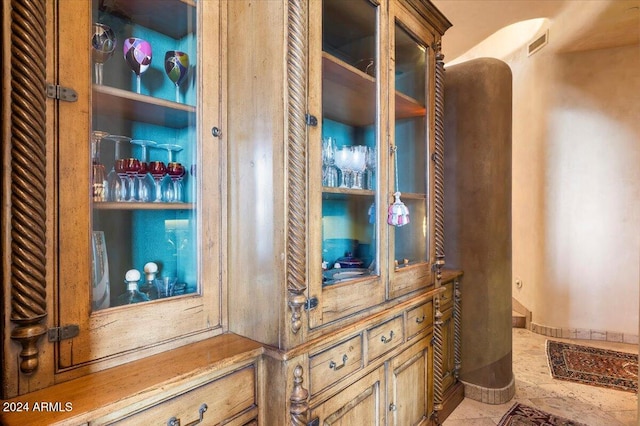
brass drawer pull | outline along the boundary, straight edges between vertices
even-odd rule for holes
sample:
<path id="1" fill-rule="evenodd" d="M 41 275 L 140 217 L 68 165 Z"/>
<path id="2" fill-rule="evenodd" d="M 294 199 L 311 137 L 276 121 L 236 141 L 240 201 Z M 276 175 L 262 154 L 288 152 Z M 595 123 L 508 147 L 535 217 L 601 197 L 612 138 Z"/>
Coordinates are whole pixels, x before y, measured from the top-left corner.
<path id="1" fill-rule="evenodd" d="M 383 335 L 381 338 L 381 341 L 386 344 L 387 343 L 391 342 L 394 336 L 394 332 L 392 331 L 391 331 L 388 338 Z"/>
<path id="2" fill-rule="evenodd" d="M 423 317 L 416 317 L 416 323 L 420 324 L 420 323 L 424 322 L 425 318 L 425 315 L 421 316 Z"/>
<path id="3" fill-rule="evenodd" d="M 199 419 L 185 425 L 186 426 L 194 426 L 199 424 L 203 422 L 204 414 L 207 411 L 208 407 L 206 403 L 204 403 L 200 406 L 199 411 Z M 167 423 L 167 426 L 180 426 L 181 424 L 180 419 L 179 419 L 174 416 L 169 419 Z"/>
<path id="4" fill-rule="evenodd" d="M 344 367 L 345 366 L 348 359 L 347 355 L 345 353 L 342 358 L 342 363 L 341 365 L 337 365 L 333 360 L 329 363 L 329 367 L 335 371 L 337 371 Z"/>

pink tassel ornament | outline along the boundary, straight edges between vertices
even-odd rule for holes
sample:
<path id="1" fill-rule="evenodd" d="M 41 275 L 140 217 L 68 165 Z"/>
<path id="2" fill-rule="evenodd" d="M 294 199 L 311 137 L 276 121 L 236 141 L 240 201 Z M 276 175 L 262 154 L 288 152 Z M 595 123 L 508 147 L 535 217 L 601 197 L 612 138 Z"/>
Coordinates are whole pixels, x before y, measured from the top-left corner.
<path id="1" fill-rule="evenodd" d="M 410 222 L 409 211 L 405 204 L 400 200 L 401 192 L 394 192 L 394 203 L 389 206 L 388 213 L 388 217 L 387 221 L 389 225 L 400 227 L 405 225 Z"/>

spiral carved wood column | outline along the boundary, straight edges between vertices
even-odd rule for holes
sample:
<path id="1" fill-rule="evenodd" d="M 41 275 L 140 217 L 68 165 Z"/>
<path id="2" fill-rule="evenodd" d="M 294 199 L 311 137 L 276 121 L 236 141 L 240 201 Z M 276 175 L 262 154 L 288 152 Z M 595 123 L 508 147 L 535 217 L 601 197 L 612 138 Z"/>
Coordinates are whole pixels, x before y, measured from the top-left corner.
<path id="1" fill-rule="evenodd" d="M 306 218 L 307 209 L 306 188 L 306 41 L 307 6 L 305 1 L 297 0 L 288 0 L 288 38 L 287 61 L 288 89 L 288 173 L 287 192 L 288 196 L 287 275 L 288 303 L 291 310 L 291 329 L 294 334 L 298 333 L 302 325 L 302 313 L 306 300 Z"/>
<path id="2" fill-rule="evenodd" d="M 45 1 L 12 0 L 11 5 L 11 116 L 10 120 L 11 144 L 11 307 L 10 321 L 16 325 L 11 332 L 11 338 L 22 345 L 20 369 L 26 375 L 33 373 L 38 368 L 38 342 L 48 329 L 42 322 L 47 315 L 46 306 L 46 128 L 46 16 Z"/>
<path id="3" fill-rule="evenodd" d="M 432 46 L 436 55 L 435 78 L 435 110 L 434 110 L 435 122 L 434 175 L 435 173 L 434 192 L 435 204 L 434 208 L 435 214 L 435 227 L 434 231 L 435 249 L 437 273 L 437 279 L 441 280 L 441 269 L 445 262 L 444 245 L 444 71 L 444 56 L 441 52 L 441 43 L 437 42 Z"/>

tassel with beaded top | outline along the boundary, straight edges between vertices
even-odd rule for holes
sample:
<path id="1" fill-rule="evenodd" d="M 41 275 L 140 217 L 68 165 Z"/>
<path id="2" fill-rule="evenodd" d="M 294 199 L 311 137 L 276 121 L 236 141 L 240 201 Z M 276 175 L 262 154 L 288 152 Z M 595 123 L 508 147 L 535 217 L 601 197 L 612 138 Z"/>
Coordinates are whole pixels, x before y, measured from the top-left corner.
<path id="1" fill-rule="evenodd" d="M 388 218 L 387 220 L 388 224 L 395 226 L 400 227 L 409 223 L 410 221 L 409 215 L 409 211 L 405 204 L 400 200 L 401 192 L 394 192 L 394 203 L 389 206 L 388 213 Z"/>

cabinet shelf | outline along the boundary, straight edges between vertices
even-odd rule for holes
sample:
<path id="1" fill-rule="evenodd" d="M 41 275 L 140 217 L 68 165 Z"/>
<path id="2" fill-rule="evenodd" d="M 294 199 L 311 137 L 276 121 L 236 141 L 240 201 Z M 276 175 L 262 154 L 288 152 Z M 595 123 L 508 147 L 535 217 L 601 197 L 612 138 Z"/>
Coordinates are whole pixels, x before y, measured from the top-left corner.
<path id="1" fill-rule="evenodd" d="M 376 79 L 360 70 L 324 51 L 322 55 L 323 73 L 323 113 L 326 118 L 357 127 L 371 125 L 375 122 L 376 112 Z M 395 115 L 397 120 L 425 115 L 426 108 L 414 99 L 396 90 L 395 99 Z"/>
<path id="2" fill-rule="evenodd" d="M 113 15 L 120 16 L 131 21 L 148 28 L 167 35 L 175 39 L 179 39 L 190 33 L 196 33 L 196 2 L 192 0 L 140 0 L 136 1 L 124 0 L 100 0 L 99 6 L 99 10 Z"/>
<path id="3" fill-rule="evenodd" d="M 145 95 L 139 94 L 129 91 L 102 85 L 93 85 L 93 102 L 100 110 L 100 114 L 112 115 L 132 121 L 143 122 L 171 128 L 184 128 L 195 122 L 195 107 Z"/>
<path id="4" fill-rule="evenodd" d="M 92 207 L 97 210 L 194 210 L 194 203 L 173 203 L 137 202 L 95 202 Z"/>
<path id="5" fill-rule="evenodd" d="M 322 191 L 324 199 L 344 199 L 348 196 L 367 196 L 371 197 L 375 196 L 375 191 L 372 190 L 362 189 L 344 188 L 334 187 L 323 187 Z"/>

